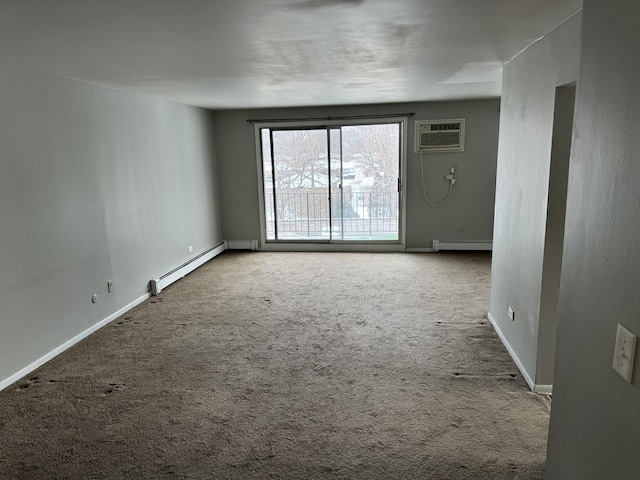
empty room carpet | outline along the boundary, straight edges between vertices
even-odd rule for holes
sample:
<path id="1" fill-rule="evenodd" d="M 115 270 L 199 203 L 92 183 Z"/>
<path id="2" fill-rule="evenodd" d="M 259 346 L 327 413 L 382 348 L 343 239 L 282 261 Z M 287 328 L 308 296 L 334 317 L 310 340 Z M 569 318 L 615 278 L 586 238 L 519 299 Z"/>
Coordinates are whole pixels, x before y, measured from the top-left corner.
<path id="1" fill-rule="evenodd" d="M 0 478 L 15 479 L 157 479 L 543 479 L 549 411 L 547 398 L 531 393 L 487 319 L 491 256 L 479 253 L 398 254 L 332 253 L 234 253 L 224 253 L 0 393 Z"/>

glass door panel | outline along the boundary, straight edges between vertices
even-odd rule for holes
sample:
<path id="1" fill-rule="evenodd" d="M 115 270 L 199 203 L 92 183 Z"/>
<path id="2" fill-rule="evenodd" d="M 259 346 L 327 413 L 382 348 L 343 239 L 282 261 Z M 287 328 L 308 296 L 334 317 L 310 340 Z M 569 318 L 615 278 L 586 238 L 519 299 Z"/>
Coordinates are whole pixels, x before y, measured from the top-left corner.
<path id="1" fill-rule="evenodd" d="M 356 241 L 399 241 L 399 196 L 401 123 L 379 124 L 322 126 L 305 128 L 263 128 L 261 132 L 263 181 L 267 240 L 307 240 L 331 242 Z"/>
<path id="2" fill-rule="evenodd" d="M 341 172 L 342 228 L 342 239 L 354 241 L 391 241 L 399 239 L 399 200 L 398 183 L 400 176 L 400 123 L 344 126 L 341 128 L 342 166 Z"/>
<path id="3" fill-rule="evenodd" d="M 271 161 L 265 176 L 265 211 L 270 204 L 273 211 L 271 217 L 266 211 L 267 225 L 267 232 L 273 232 L 272 239 L 283 240 L 330 240 L 328 147 L 326 127 L 321 129 L 293 129 L 271 130 L 271 149 L 263 149 L 263 164 L 268 163 L 264 159 L 265 151 L 271 155 Z M 272 182 L 271 193 L 267 187 L 268 177 Z"/>
<path id="4" fill-rule="evenodd" d="M 331 203 L 331 240 L 340 240 L 344 239 L 343 205 L 342 184 L 342 156 L 341 127 L 332 127 L 328 129 L 330 145 L 330 181 Z"/>
<path id="5" fill-rule="evenodd" d="M 273 170 L 271 150 L 271 130 L 266 128 L 260 129 L 260 138 L 262 150 L 262 172 L 264 199 L 264 204 L 266 228 L 266 240 L 273 240 L 277 239 L 276 228 L 275 207 L 274 203 L 275 199 L 275 185 L 273 181 Z"/>

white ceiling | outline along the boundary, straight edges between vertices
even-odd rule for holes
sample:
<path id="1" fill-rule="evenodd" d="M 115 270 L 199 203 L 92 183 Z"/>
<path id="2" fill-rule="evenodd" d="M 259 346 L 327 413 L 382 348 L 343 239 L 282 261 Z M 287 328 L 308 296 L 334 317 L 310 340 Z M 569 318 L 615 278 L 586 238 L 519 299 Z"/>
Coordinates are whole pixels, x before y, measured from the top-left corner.
<path id="1" fill-rule="evenodd" d="M 37 71 L 214 109 L 258 107 L 356 104 L 494 97 L 501 95 L 501 66 L 519 52 L 580 9 L 582 0 L 55 0 L 1 0 L 0 5 L 0 62 Z"/>

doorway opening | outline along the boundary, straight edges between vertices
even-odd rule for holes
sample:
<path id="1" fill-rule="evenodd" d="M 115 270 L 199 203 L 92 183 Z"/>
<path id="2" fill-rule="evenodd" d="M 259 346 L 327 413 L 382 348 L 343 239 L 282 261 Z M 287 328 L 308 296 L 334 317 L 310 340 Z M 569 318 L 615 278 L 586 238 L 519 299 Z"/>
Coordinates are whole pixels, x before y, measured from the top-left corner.
<path id="1" fill-rule="evenodd" d="M 375 122 L 308 124 L 287 125 L 257 124 L 256 129 L 259 145 L 259 164 L 263 242 L 362 243 L 402 243 L 402 163 L 404 119 L 383 119 Z"/>

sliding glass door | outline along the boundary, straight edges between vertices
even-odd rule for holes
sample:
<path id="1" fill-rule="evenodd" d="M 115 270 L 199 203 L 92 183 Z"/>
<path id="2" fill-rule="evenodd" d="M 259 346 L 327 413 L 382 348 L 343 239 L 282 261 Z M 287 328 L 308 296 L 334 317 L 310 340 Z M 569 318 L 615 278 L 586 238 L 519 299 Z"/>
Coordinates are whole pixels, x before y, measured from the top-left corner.
<path id="1" fill-rule="evenodd" d="M 374 242 L 388 241 L 397 242 L 400 237 L 400 182 L 401 122 L 368 124 L 297 127 L 260 127 L 265 228 L 267 241 Z"/>

